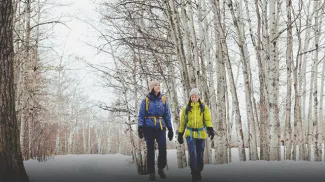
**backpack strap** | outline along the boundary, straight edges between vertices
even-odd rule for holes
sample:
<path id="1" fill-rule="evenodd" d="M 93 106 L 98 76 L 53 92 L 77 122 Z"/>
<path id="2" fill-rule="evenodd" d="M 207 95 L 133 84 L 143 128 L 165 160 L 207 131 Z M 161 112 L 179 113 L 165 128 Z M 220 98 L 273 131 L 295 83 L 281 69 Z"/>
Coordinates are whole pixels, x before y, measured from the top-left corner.
<path id="1" fill-rule="evenodd" d="M 165 104 L 166 103 L 166 99 L 163 95 L 161 98 L 162 99 L 162 103 Z"/>
<path id="2" fill-rule="evenodd" d="M 150 104 L 149 99 L 149 98 L 150 97 L 146 96 L 146 109 L 145 107 L 146 111 L 146 116 L 147 114 L 146 118 L 152 118 L 154 119 L 154 123 L 156 126 L 156 118 L 158 118 L 160 122 L 160 126 L 161 130 L 163 130 L 161 120 L 163 117 L 149 116 L 148 116 L 149 102 Z M 164 103 L 164 105 L 166 109 L 166 100 L 164 96 L 161 97 L 163 105 Z"/>
<path id="3" fill-rule="evenodd" d="M 146 111 L 148 111 L 149 105 L 149 99 L 147 95 L 145 99 L 146 99 Z M 162 102 L 165 106 L 166 102 L 166 99 L 163 95 L 161 98 L 162 100 Z"/>
<path id="4" fill-rule="evenodd" d="M 145 99 L 146 99 L 146 113 L 148 111 L 149 105 L 149 99 L 147 95 Z"/>

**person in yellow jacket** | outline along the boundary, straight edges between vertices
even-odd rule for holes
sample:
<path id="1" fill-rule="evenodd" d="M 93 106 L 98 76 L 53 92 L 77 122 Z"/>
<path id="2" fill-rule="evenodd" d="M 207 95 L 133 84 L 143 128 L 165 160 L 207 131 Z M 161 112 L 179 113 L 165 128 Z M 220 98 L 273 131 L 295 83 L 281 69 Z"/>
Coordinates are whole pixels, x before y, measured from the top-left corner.
<path id="1" fill-rule="evenodd" d="M 190 92 L 190 100 L 182 109 L 180 121 L 180 125 L 178 133 L 178 141 L 181 145 L 184 142 L 183 137 L 185 137 L 187 142 L 189 155 L 190 155 L 190 165 L 192 177 L 192 182 L 202 181 L 201 171 L 203 170 L 204 163 L 203 158 L 204 160 L 204 153 L 205 143 L 207 136 L 213 141 L 215 131 L 214 133 L 212 122 L 210 110 L 208 106 L 203 103 L 200 99 L 200 92 L 198 88 L 193 88 Z"/>

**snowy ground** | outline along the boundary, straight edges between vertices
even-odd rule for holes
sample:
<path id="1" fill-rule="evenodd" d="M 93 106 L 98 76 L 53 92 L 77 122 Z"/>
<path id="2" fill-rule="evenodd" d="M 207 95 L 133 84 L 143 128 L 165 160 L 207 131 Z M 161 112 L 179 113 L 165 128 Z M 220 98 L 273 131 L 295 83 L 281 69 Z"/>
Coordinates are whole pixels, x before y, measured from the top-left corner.
<path id="1" fill-rule="evenodd" d="M 111 154 L 107 155 L 73 155 L 57 156 L 45 162 L 39 162 L 32 160 L 25 161 L 24 163 L 31 182 L 107 182 L 115 182 L 126 181 L 139 182 L 148 181 L 148 175 L 137 175 L 135 166 L 130 165 L 130 157 L 118 154 Z M 232 153 L 234 157 L 232 162 L 228 164 L 218 165 L 205 165 L 204 170 L 202 174 L 204 182 L 212 181 L 221 182 L 243 182 L 247 181 L 252 182 L 275 182 L 300 181 L 325 182 L 325 162 L 291 161 L 254 161 L 239 162 L 235 148 Z M 168 150 L 168 171 L 166 170 L 167 179 L 163 180 L 156 176 L 158 181 L 191 181 L 190 168 L 177 169 L 176 150 Z"/>

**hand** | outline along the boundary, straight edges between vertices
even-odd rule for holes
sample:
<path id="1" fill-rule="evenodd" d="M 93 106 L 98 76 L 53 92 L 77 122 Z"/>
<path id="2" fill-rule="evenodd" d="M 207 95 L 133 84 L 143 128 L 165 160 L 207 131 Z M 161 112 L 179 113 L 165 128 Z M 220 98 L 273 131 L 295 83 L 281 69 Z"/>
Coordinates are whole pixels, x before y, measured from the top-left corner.
<path id="1" fill-rule="evenodd" d="M 213 140 L 215 133 L 214 135 L 214 131 L 212 127 L 207 127 L 208 135 L 208 137 L 212 140 Z"/>
<path id="2" fill-rule="evenodd" d="M 168 136 L 170 142 L 173 138 L 174 134 L 172 129 L 168 129 Z"/>
<path id="3" fill-rule="evenodd" d="M 178 133 L 178 141 L 181 145 L 182 144 L 184 143 L 183 134 L 185 133 Z"/>
<path id="4" fill-rule="evenodd" d="M 143 128 L 142 127 L 138 127 L 138 135 L 141 140 L 144 136 L 143 133 Z"/>

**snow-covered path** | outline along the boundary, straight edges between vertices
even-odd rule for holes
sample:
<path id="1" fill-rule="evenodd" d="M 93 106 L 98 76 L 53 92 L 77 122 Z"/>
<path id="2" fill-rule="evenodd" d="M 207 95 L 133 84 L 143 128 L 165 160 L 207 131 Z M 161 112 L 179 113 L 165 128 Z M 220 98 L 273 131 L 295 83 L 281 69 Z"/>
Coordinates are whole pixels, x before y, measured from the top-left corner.
<path id="1" fill-rule="evenodd" d="M 130 157 L 118 154 L 112 154 L 108 155 L 73 155 L 57 156 L 45 162 L 38 162 L 33 160 L 25 161 L 25 166 L 31 182 L 106 182 L 116 182 L 125 181 L 140 182 L 148 181 L 148 175 L 137 175 L 135 167 L 130 164 Z M 264 161 L 257 161 L 239 162 L 235 160 L 234 162 L 222 165 L 206 165 L 202 174 L 204 182 L 243 182 L 247 181 L 252 182 L 277 182 L 300 181 L 325 182 L 325 162 L 287 161 L 283 161 L 279 162 L 275 161 L 268 162 Z M 176 162 L 176 150 L 168 150 L 168 171 L 166 170 L 167 179 L 163 180 L 156 176 L 158 181 L 191 181 L 190 170 L 188 167 L 184 169 L 178 169 Z"/>

